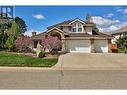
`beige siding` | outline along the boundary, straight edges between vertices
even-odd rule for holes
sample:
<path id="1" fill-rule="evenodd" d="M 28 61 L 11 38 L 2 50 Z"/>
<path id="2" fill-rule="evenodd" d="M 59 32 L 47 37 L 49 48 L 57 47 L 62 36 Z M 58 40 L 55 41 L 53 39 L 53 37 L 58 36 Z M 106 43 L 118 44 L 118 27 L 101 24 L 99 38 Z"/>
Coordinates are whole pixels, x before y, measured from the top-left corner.
<path id="1" fill-rule="evenodd" d="M 63 31 L 68 32 L 69 32 L 69 27 L 68 26 L 64 26 L 63 29 Z"/>

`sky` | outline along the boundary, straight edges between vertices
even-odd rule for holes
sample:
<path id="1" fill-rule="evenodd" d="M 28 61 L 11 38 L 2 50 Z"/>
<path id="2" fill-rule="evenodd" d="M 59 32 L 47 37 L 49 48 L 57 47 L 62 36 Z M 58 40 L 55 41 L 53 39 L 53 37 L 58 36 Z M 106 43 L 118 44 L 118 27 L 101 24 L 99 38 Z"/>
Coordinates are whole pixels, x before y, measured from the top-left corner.
<path id="1" fill-rule="evenodd" d="M 76 18 L 79 18 L 83 20 L 86 20 L 86 15 L 87 13 L 91 14 L 92 18 L 93 18 L 93 22 L 96 23 L 96 24 L 98 28 L 101 32 L 107 32 L 116 30 L 126 25 L 127 25 L 127 6 L 16 6 L 15 9 L 15 16 L 17 16 L 21 18 L 25 21 L 27 26 L 27 30 L 25 34 L 26 35 L 31 36 L 31 32 L 35 31 L 35 32 L 39 33 L 44 32 L 47 30 L 47 27 L 52 25 L 55 24 L 68 20 L 72 20 Z"/>

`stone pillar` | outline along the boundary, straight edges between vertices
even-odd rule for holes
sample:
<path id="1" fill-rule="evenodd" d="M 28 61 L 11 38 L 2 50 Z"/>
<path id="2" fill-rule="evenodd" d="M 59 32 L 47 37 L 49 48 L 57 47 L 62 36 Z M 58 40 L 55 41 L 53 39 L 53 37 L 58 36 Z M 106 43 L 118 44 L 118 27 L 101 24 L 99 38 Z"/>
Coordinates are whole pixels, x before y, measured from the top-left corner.
<path id="1" fill-rule="evenodd" d="M 62 41 L 62 52 L 66 52 L 65 43 L 65 39 L 60 40 Z"/>
<path id="2" fill-rule="evenodd" d="M 111 47 L 111 39 L 108 39 L 108 52 L 111 53 L 112 52 Z"/>
<path id="3" fill-rule="evenodd" d="M 95 48 L 94 43 L 94 39 L 90 39 L 91 45 L 91 53 L 95 53 Z"/>

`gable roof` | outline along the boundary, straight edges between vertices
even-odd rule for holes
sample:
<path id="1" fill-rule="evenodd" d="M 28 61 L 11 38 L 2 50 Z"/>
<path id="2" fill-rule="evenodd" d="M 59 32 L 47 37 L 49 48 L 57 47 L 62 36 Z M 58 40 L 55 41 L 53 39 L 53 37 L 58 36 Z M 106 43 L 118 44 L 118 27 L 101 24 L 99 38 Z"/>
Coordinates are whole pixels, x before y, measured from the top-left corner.
<path id="1" fill-rule="evenodd" d="M 31 37 L 34 39 L 39 39 L 46 35 L 47 32 L 44 32 L 40 33 L 34 36 Z"/>
<path id="2" fill-rule="evenodd" d="M 70 23 L 72 23 L 76 21 L 77 20 L 83 23 L 87 23 L 86 22 L 78 18 L 74 18 L 76 19 L 64 21 L 60 23 L 52 25 L 46 28 L 48 28 L 49 29 L 54 27 L 65 26 L 71 26 Z"/>
<path id="3" fill-rule="evenodd" d="M 77 21 L 81 23 L 85 24 L 85 21 L 82 20 L 78 18 L 77 18 L 73 20 L 68 24 L 72 24 Z"/>
<path id="4" fill-rule="evenodd" d="M 127 32 L 127 26 L 125 26 L 117 30 L 111 32 L 112 35 L 123 33 Z"/>
<path id="5" fill-rule="evenodd" d="M 48 33 L 53 30 L 55 29 L 62 33 L 64 33 L 66 32 L 56 27 L 54 27 L 52 28 L 48 30 L 47 29 L 47 33 Z"/>

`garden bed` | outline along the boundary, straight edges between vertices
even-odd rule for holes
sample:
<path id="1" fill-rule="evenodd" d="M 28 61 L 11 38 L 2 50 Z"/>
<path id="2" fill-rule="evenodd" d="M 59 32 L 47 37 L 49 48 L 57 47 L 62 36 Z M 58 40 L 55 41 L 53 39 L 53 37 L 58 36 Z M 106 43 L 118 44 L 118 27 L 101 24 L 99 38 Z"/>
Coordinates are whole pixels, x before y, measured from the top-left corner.
<path id="1" fill-rule="evenodd" d="M 21 54 L 17 54 L 5 53 L 0 53 L 0 66 L 7 66 L 22 67 L 51 67 L 57 63 L 58 59 L 59 58 L 33 58 L 33 57 Z"/>

